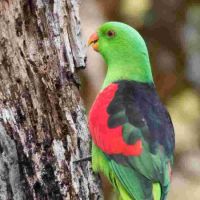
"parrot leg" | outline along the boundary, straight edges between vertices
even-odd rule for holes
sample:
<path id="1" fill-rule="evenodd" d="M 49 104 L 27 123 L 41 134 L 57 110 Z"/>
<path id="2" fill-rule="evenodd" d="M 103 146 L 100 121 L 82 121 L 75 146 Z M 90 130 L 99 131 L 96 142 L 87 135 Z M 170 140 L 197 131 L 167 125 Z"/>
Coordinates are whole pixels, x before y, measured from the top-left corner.
<path id="1" fill-rule="evenodd" d="M 83 158 L 73 161 L 73 163 L 77 164 L 81 162 L 87 161 L 91 161 L 91 158 L 93 157 L 89 156 L 84 158 Z"/>

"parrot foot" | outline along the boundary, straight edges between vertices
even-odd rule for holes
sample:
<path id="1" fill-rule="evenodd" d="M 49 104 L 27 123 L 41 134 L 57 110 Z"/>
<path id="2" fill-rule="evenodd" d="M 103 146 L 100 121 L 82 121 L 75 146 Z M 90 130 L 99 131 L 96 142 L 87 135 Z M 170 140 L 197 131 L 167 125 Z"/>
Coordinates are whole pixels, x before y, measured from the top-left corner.
<path id="1" fill-rule="evenodd" d="M 73 161 L 73 163 L 77 164 L 78 163 L 86 161 L 91 161 L 92 156 L 88 156 L 88 157 L 83 158 Z"/>

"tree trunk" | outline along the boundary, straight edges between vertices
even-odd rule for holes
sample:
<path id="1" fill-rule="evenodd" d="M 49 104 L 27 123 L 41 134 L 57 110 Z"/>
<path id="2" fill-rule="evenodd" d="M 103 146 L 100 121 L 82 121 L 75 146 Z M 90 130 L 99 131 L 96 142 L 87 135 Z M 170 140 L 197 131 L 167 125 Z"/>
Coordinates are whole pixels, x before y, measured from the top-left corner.
<path id="1" fill-rule="evenodd" d="M 90 140 L 83 108 L 78 89 L 79 83 L 74 73 L 75 68 L 81 68 L 85 67 L 85 57 L 80 38 L 80 23 L 78 13 L 78 4 L 76 0 L 1 0 L 0 3 L 0 200 L 13 200 L 51 199 L 55 200 L 68 199 L 102 199 L 100 186 L 98 177 L 94 176 L 91 171 L 91 163 L 88 161 L 73 162 L 90 155 Z"/>

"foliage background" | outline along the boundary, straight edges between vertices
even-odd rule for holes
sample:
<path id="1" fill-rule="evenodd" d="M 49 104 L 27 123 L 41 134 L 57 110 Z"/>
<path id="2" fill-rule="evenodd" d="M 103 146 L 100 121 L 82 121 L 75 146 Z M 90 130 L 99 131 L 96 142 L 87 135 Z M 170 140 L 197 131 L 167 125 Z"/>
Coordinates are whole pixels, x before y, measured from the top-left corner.
<path id="1" fill-rule="evenodd" d="M 185 199 L 200 200 L 200 102 L 200 4 L 199 0 L 106 0 L 84 0 L 81 4 L 80 12 L 81 12 L 83 35 L 85 42 L 90 34 L 94 32 L 99 25 L 106 21 L 113 21 L 115 20 L 124 22 L 136 28 L 142 35 L 145 39 L 149 50 L 156 86 L 162 100 L 168 108 L 174 124 L 176 136 L 176 142 L 175 163 L 172 184 L 168 200 L 181 200 Z M 81 75 L 83 84 L 82 89 L 82 95 L 88 111 L 101 85 L 106 70 L 103 61 L 99 55 L 90 49 L 87 49 L 88 59 L 87 64 L 87 68 Z M 104 185 L 105 199 L 111 199 L 115 197 L 109 184 L 103 179 Z"/>

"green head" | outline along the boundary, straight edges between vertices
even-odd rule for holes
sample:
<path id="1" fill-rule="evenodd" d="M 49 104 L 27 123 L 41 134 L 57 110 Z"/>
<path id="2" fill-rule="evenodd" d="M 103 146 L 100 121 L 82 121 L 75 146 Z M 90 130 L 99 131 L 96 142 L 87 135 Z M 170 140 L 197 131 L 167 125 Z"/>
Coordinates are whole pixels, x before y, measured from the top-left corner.
<path id="1" fill-rule="evenodd" d="M 133 80 L 141 82 L 153 82 L 152 74 L 149 59 L 148 51 L 145 43 L 143 39 L 137 31 L 131 27 L 123 23 L 117 22 L 107 22 L 100 27 L 95 34 L 92 35 L 89 40 L 89 44 L 92 44 L 93 48 L 100 53 L 103 57 L 105 61 L 108 66 L 108 69 L 104 84 L 104 87 L 108 85 L 111 82 L 119 80 Z"/>

